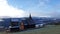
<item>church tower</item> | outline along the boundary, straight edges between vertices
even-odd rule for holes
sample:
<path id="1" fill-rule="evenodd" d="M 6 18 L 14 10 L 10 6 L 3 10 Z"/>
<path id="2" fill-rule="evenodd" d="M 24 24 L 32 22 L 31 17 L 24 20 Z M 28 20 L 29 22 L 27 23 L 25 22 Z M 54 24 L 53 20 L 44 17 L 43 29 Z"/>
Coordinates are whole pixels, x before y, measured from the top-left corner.
<path id="1" fill-rule="evenodd" d="M 29 19 L 32 19 L 31 14 L 29 15 Z"/>

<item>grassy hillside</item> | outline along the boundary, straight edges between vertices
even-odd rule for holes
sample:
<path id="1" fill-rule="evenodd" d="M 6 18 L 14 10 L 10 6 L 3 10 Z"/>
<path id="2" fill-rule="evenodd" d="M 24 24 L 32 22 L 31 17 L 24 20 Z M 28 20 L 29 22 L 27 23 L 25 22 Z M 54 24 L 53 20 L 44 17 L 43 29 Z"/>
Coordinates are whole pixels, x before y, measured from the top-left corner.
<path id="1" fill-rule="evenodd" d="M 47 27 L 37 29 L 29 30 L 21 32 L 9 33 L 10 34 L 60 34 L 60 25 L 55 25 L 57 26 L 51 25 L 50 25 L 46 26 Z"/>

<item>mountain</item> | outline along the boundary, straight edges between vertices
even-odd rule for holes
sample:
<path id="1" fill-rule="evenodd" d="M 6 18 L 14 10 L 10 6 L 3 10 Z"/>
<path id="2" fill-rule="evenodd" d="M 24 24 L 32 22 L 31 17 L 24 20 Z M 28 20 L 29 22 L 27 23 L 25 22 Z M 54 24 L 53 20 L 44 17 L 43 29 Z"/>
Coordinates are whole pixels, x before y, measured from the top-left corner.
<path id="1" fill-rule="evenodd" d="M 29 17 L 16 18 L 12 18 L 8 17 L 9 18 L 5 17 L 4 18 L 0 18 L 0 19 L 4 21 L 0 21 L 0 26 L 3 26 L 8 27 L 10 25 L 11 21 L 12 20 L 16 20 L 20 22 L 22 22 L 20 21 L 24 19 Z M 36 24 L 47 23 L 45 24 L 50 23 L 51 23 L 55 21 L 54 19 L 56 18 L 52 18 L 42 17 L 32 17 L 32 18 L 35 22 Z M 56 21 L 57 21 L 57 20 L 56 19 Z"/>

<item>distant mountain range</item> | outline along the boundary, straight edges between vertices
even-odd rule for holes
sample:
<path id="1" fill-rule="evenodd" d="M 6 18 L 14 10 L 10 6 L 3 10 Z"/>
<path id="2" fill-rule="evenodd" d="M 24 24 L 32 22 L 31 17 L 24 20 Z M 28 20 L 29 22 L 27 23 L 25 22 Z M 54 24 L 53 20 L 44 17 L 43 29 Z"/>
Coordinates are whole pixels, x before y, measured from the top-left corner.
<path id="1" fill-rule="evenodd" d="M 54 21 L 55 20 L 57 20 L 55 18 L 51 18 L 45 17 L 32 17 L 32 18 L 35 22 L 37 24 L 46 23 L 50 23 Z M 28 18 L 28 17 L 16 18 L 5 17 L 1 17 L 3 18 L 0 18 L 1 22 L 0 20 L 0 26 L 3 26 L 8 27 L 10 24 L 10 20 L 13 19 L 18 19 L 19 21 L 19 22 L 23 19 Z M 2 22 L 2 20 L 3 20 L 3 21 Z"/>

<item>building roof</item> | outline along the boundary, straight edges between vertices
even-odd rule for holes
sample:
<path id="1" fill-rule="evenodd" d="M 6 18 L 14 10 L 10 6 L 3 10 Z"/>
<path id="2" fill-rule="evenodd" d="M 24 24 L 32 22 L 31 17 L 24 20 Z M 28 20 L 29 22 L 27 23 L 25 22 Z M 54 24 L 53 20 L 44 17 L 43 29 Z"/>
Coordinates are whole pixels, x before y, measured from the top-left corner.
<path id="1" fill-rule="evenodd" d="M 30 14 L 29 18 L 27 18 L 24 20 L 21 21 L 25 23 L 23 24 L 27 24 L 25 25 L 29 24 L 32 25 L 30 24 L 35 24 L 34 20 L 32 19 L 31 14 Z"/>

